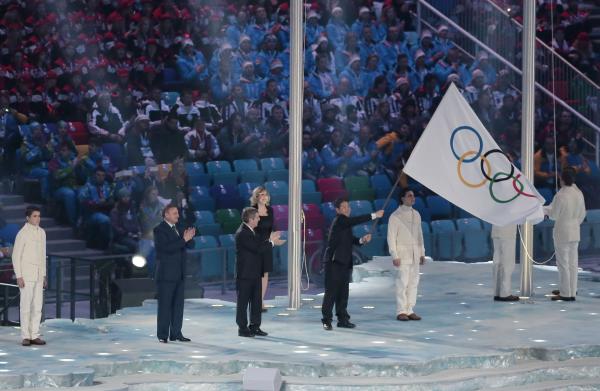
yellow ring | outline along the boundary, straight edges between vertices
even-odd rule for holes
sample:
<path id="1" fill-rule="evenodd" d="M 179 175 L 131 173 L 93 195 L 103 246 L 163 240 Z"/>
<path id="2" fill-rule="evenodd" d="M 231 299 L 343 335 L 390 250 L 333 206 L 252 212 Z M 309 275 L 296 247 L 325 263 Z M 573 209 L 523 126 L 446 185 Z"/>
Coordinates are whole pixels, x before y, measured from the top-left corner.
<path id="1" fill-rule="evenodd" d="M 471 188 L 478 188 L 484 186 L 488 180 L 485 177 L 480 183 L 474 184 L 470 183 L 465 180 L 462 174 L 461 167 L 464 160 L 470 155 L 476 155 L 477 151 L 471 150 L 467 151 L 461 155 L 457 165 L 457 170 L 458 176 L 462 183 Z M 488 172 L 491 172 L 491 166 L 489 162 L 485 157 L 481 156 L 481 158 L 484 162 Z"/>

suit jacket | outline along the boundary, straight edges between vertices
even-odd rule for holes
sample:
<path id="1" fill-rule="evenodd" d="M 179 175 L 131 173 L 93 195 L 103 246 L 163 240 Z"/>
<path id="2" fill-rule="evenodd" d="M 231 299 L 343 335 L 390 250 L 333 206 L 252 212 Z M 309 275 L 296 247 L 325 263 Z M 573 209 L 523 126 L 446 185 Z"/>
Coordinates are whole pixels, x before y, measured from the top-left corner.
<path id="1" fill-rule="evenodd" d="M 338 214 L 332 223 L 331 232 L 328 239 L 328 244 L 330 260 L 334 262 L 347 265 L 352 268 L 352 255 L 353 245 L 360 245 L 359 238 L 355 237 L 352 232 L 352 227 L 359 224 L 367 222 L 371 220 L 371 215 L 367 214 L 354 217 L 348 217 Z"/>
<path id="2" fill-rule="evenodd" d="M 164 220 L 153 229 L 157 263 L 156 275 L 156 282 L 164 281 L 173 282 L 184 280 L 186 275 L 186 262 L 187 258 L 186 249 L 194 247 L 194 239 L 187 242 L 184 241 L 182 232 L 179 231 L 179 236 Z"/>
<path id="3" fill-rule="evenodd" d="M 262 277 L 262 265 L 264 253 L 271 250 L 272 246 L 270 242 L 261 238 L 257 233 L 253 233 L 251 229 L 246 224 L 242 223 L 236 232 L 235 238 L 236 252 L 236 279 L 252 279 Z"/>
<path id="4" fill-rule="evenodd" d="M 46 275 L 46 235 L 44 230 L 40 227 L 36 227 L 31 224 L 26 223 L 18 233 L 15 240 L 12 256 L 13 269 L 17 278 L 22 278 L 27 281 L 42 281 Z"/>

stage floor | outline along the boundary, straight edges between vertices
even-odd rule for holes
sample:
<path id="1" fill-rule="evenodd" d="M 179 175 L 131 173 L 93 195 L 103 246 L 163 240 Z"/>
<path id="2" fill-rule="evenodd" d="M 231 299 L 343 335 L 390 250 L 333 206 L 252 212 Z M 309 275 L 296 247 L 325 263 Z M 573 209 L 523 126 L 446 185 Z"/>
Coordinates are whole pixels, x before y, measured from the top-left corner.
<path id="1" fill-rule="evenodd" d="M 155 337 L 156 305 L 154 300 L 146 301 L 142 307 L 127 308 L 106 319 L 47 320 L 41 329 L 48 346 L 24 348 L 19 345 L 19 329 L 0 327 L 0 388 L 88 386 L 92 390 L 240 390 L 243 371 L 250 366 L 279 368 L 286 382 L 285 390 L 471 390 L 497 388 L 519 390 L 600 390 L 600 276 L 581 272 L 577 302 L 552 302 L 544 295 L 557 288 L 557 274 L 554 268 L 535 267 L 533 276 L 536 295 L 532 301 L 513 303 L 492 302 L 491 263 L 472 264 L 433 262 L 423 266 L 416 312 L 423 317 L 422 321 L 399 322 L 395 320 L 395 294 L 391 259 L 382 257 L 355 268 L 350 294 L 349 312 L 357 326 L 355 330 L 338 329 L 323 331 L 320 321 L 321 295 L 303 296 L 303 307 L 298 311 L 286 310 L 287 298 L 280 297 L 268 302 L 273 306 L 263 317 L 262 328 L 270 334 L 267 338 L 238 338 L 234 303 L 210 299 L 186 300 L 183 332 L 193 342 L 160 344 Z M 514 286 L 518 287 L 518 266 L 514 276 Z"/>

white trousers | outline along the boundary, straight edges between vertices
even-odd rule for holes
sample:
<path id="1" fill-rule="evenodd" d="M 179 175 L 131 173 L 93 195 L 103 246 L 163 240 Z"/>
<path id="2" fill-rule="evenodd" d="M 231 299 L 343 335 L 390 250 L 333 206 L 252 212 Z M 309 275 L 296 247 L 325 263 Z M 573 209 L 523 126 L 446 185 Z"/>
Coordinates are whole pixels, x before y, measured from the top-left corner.
<path id="1" fill-rule="evenodd" d="M 564 297 L 575 297 L 577 291 L 578 269 L 578 241 L 573 242 L 555 243 L 556 261 L 559 277 L 560 295 Z"/>
<path id="2" fill-rule="evenodd" d="M 20 326 L 22 339 L 35 339 L 40 336 L 39 331 L 41 319 L 43 303 L 43 281 L 25 281 L 25 287 L 20 289 Z"/>
<path id="3" fill-rule="evenodd" d="M 418 283 L 420 275 L 419 276 L 420 265 L 418 261 L 409 265 L 400 265 L 397 269 L 396 279 L 395 283 L 396 287 L 396 294 L 397 314 L 404 314 L 409 315 L 413 313 L 413 308 L 416 303 Z"/>
<path id="4" fill-rule="evenodd" d="M 515 266 L 516 242 L 514 238 L 509 239 L 493 238 L 493 247 L 494 251 L 493 256 L 493 272 L 494 296 L 505 297 L 511 295 L 511 279 Z"/>

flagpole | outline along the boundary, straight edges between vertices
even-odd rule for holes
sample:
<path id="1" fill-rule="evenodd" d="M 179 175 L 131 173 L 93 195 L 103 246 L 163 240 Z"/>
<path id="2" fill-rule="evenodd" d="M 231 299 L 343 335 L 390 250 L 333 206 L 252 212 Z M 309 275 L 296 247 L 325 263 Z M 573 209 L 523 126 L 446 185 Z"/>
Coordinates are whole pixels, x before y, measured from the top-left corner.
<path id="1" fill-rule="evenodd" d="M 524 176 L 533 183 L 534 125 L 534 98 L 535 76 L 535 1 L 523 1 L 523 14 L 524 18 L 523 22 L 522 41 L 523 50 L 522 69 L 522 124 L 521 147 L 521 170 Z M 525 222 L 520 229 L 522 237 L 520 251 L 521 273 L 521 291 L 520 296 L 525 297 L 531 297 L 532 293 L 532 266 L 533 248 L 533 228 L 531 223 Z"/>
<path id="2" fill-rule="evenodd" d="M 290 90 L 289 173 L 289 188 L 288 237 L 289 241 L 288 252 L 288 286 L 289 308 L 297 310 L 300 306 L 301 260 L 301 194 L 302 172 L 302 117 L 303 93 L 303 1 L 295 0 L 290 2 L 291 57 L 290 66 Z"/>

